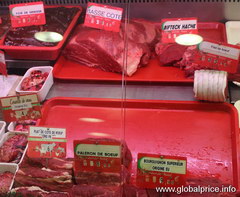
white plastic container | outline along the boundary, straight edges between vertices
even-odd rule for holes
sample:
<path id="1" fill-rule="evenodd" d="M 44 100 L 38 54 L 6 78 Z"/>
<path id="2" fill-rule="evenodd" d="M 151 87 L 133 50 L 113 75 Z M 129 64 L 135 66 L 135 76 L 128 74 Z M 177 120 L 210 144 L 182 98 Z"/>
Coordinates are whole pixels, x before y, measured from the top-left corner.
<path id="1" fill-rule="evenodd" d="M 52 73 L 53 67 L 49 66 L 44 66 L 40 67 L 33 67 L 27 70 L 27 71 L 18 85 L 16 89 L 16 92 L 20 94 L 26 94 L 37 93 L 38 97 L 40 102 L 45 100 L 46 97 L 50 89 L 53 84 L 53 75 Z M 24 78 L 29 77 L 32 71 L 34 71 L 35 70 L 39 70 L 43 72 L 48 72 L 49 74 L 41 89 L 38 91 L 25 91 L 21 90 L 21 83 L 22 83 Z"/>
<path id="2" fill-rule="evenodd" d="M 7 129 L 9 132 L 22 133 L 26 134 L 24 133 L 26 133 L 27 135 L 28 131 L 17 131 L 15 130 L 16 124 L 16 122 L 12 122 L 8 125 Z"/>
<path id="3" fill-rule="evenodd" d="M 240 21 L 228 21 L 227 23 L 226 21 L 225 27 L 226 25 L 227 40 L 229 44 L 231 44 L 235 45 L 239 43 L 240 43 Z"/>
<path id="4" fill-rule="evenodd" d="M 1 174 L 8 171 L 9 172 L 13 173 L 13 175 L 14 175 L 11 183 L 9 187 L 9 191 L 11 190 L 13 186 L 16 173 L 17 172 L 19 167 L 18 166 L 17 164 L 11 163 L 0 163 L 0 174 Z"/>
<path id="5" fill-rule="evenodd" d="M 16 135 L 20 135 L 22 134 L 27 136 L 27 133 L 19 132 L 7 132 L 9 133 L 5 133 L 3 136 L 3 137 L 0 142 L 0 146 L 1 148 L 5 141 L 6 141 L 11 137 Z M 26 153 L 27 149 L 28 146 L 27 145 L 20 160 L 17 164 L 20 164 L 22 161 Z M 5 163 L 10 164 L 10 161 L 9 163 L 7 162 L 0 162 L 1 163 Z"/>
<path id="6" fill-rule="evenodd" d="M 1 140 L 5 132 L 6 122 L 2 121 L 0 121 L 0 140 Z"/>

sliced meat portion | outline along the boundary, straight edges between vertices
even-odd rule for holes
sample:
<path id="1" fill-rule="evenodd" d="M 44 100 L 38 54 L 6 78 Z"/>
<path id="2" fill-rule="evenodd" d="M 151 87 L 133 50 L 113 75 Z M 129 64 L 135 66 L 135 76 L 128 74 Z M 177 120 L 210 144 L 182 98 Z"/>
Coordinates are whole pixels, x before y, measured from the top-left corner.
<path id="1" fill-rule="evenodd" d="M 75 31 L 74 35 L 65 49 L 63 54 L 68 59 L 93 68 L 97 68 L 107 72 L 124 73 L 130 77 L 137 69 L 141 65 L 146 65 L 150 57 L 150 52 L 148 47 L 144 44 L 139 44 L 134 42 L 130 40 L 128 43 L 127 58 L 127 67 L 124 66 L 125 59 L 125 54 L 124 52 L 125 48 L 125 44 L 124 40 L 119 33 L 89 28 L 82 25 L 79 25 Z"/>
<path id="2" fill-rule="evenodd" d="M 121 197 L 121 191 L 120 187 L 113 187 L 115 186 L 109 187 L 106 186 L 106 187 L 94 185 L 74 185 L 72 189 L 72 196 L 75 197 Z"/>
<path id="3" fill-rule="evenodd" d="M 0 18 L 0 39 L 2 39 L 2 38 L 9 28 L 10 28 L 11 24 L 10 20 L 9 15 L 1 15 Z"/>
<path id="4" fill-rule="evenodd" d="M 20 160 L 24 150 L 27 144 L 27 136 L 22 134 L 18 134 L 11 137 L 6 141 L 4 143 L 0 149 L 0 162 L 11 162 L 18 163 Z"/>
<path id="5" fill-rule="evenodd" d="M 10 172 L 6 171 L 7 172 L 0 173 L 0 196 L 2 196 L 6 195 L 9 190 L 10 187 L 13 180 L 14 174 Z"/>
<path id="6" fill-rule="evenodd" d="M 112 186 L 119 186 L 129 182 L 130 177 L 130 173 L 129 172 L 125 167 L 126 166 L 122 166 L 122 168 L 121 172 L 117 173 L 103 172 L 75 172 L 75 179 L 77 183 L 78 184 L 82 184 L 107 186 L 111 185 Z"/>
<path id="7" fill-rule="evenodd" d="M 20 197 L 18 196 L 25 197 L 70 197 L 70 195 L 68 193 L 64 192 L 51 191 L 49 192 L 45 191 L 40 188 L 35 186 L 30 186 L 32 187 L 21 187 L 15 188 L 11 190 L 11 197 Z"/>
<path id="8" fill-rule="evenodd" d="M 175 63 L 181 60 L 182 59 L 187 48 L 186 46 L 179 45 L 175 43 L 171 44 L 169 44 L 158 42 L 155 47 L 155 51 L 162 65 L 169 65 L 171 66 Z"/>

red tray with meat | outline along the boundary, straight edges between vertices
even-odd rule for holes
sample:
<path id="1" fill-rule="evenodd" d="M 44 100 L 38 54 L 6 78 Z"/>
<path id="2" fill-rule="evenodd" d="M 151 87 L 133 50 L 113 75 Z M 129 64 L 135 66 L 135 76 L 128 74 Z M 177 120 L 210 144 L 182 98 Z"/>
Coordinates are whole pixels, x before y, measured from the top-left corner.
<path id="1" fill-rule="evenodd" d="M 0 49 L 4 50 L 11 58 L 18 59 L 24 59 L 47 60 L 55 60 L 58 56 L 61 50 L 71 31 L 75 25 L 83 9 L 79 6 L 45 6 L 46 20 L 46 24 L 41 26 L 32 26 L 15 28 L 15 29 L 11 28 L 6 34 L 0 42 Z M 56 32 L 64 36 L 61 42 L 55 43 L 45 42 L 39 41 L 34 38 L 34 34 L 37 32 L 41 32 L 46 31 Z"/>
<path id="2" fill-rule="evenodd" d="M 147 153 L 187 157 L 187 185 L 216 186 L 231 185 L 240 190 L 240 172 L 239 149 L 240 147 L 238 117 L 236 109 L 232 105 L 225 103 L 205 103 L 185 101 L 164 101 L 142 100 L 126 100 L 125 107 L 125 126 L 124 139 L 132 155 L 132 160 L 130 168 L 131 179 L 130 180 L 131 185 L 135 185 L 136 181 L 137 157 L 138 153 Z M 73 141 L 77 139 L 80 140 L 88 138 L 104 138 L 119 139 L 123 136 L 122 123 L 122 101 L 110 99 L 60 98 L 52 98 L 43 105 L 42 118 L 37 125 L 56 128 L 66 128 L 67 132 L 67 157 L 73 158 Z M 82 173 L 76 175 L 80 184 L 83 182 L 90 187 L 86 187 L 86 193 L 92 194 L 91 188 L 102 193 L 115 193 L 119 189 L 117 184 L 108 187 L 103 184 L 96 184 L 96 181 L 111 179 L 112 176 L 97 174 L 86 175 Z M 139 194 L 153 193 L 155 192 L 150 190 L 144 191 L 134 186 L 127 185 L 124 192 Z M 84 191 L 80 186 L 74 186 L 73 190 L 81 196 Z M 92 177 L 86 180 L 86 176 Z"/>
<path id="3" fill-rule="evenodd" d="M 103 81 L 122 81 L 122 71 L 125 75 L 125 79 L 130 82 L 165 82 L 169 83 L 176 82 L 193 83 L 192 79 L 187 77 L 184 71 L 179 68 L 181 66 L 165 65 L 159 61 L 158 55 L 155 54 L 155 48 L 158 41 L 160 39 L 159 26 L 150 22 L 140 19 L 132 19 L 130 23 L 128 32 L 125 32 L 124 25 L 122 24 L 120 33 L 115 33 L 84 27 L 80 24 L 76 29 L 74 34 L 64 51 L 62 56 L 58 60 L 54 67 L 53 73 L 55 78 L 62 80 L 80 80 Z M 199 22 L 199 34 L 206 39 L 211 39 L 222 42 L 226 42 L 226 34 L 224 24 L 220 23 L 210 22 L 209 23 Z M 180 46 L 173 48 L 168 46 L 159 50 L 164 58 L 167 59 L 170 52 L 174 59 L 182 59 L 184 56 L 185 47 Z M 127 54 L 124 50 L 124 42 L 123 35 L 127 35 L 128 39 L 128 47 Z M 123 58 L 126 54 L 128 58 L 127 61 L 128 67 L 124 66 Z"/>

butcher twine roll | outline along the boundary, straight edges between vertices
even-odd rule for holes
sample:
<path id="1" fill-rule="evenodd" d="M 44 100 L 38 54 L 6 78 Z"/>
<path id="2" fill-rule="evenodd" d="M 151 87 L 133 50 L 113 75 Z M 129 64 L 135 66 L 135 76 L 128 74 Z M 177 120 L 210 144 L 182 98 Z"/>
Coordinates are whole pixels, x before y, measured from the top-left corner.
<path id="1" fill-rule="evenodd" d="M 225 102 L 226 100 L 226 96 L 227 90 L 226 92 L 227 84 L 227 72 L 223 71 L 209 70 L 196 70 L 194 74 L 194 89 L 195 97 L 200 100 L 203 100 L 215 102 Z"/>

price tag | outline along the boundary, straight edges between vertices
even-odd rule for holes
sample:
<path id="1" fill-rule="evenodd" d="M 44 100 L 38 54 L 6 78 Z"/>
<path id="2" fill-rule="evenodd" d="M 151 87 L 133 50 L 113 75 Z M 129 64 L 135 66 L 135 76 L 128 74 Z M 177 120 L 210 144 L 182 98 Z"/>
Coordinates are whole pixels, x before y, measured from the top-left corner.
<path id="1" fill-rule="evenodd" d="M 204 41 L 198 45 L 197 51 L 194 57 L 194 63 L 198 64 L 206 68 L 208 68 L 218 70 L 226 71 L 229 73 L 236 73 L 238 69 L 239 59 L 240 49 L 234 45 L 226 44 L 224 42 L 224 44 L 212 41 Z"/>
<path id="2" fill-rule="evenodd" d="M 17 121 L 24 120 L 37 119 L 41 118 L 41 107 L 37 94 L 30 94 L 26 95 L 21 95 L 8 97 L 4 97 L 0 98 L 1 103 L 1 107 L 3 111 L 4 120 L 7 122 Z"/>
<path id="3" fill-rule="evenodd" d="M 3 51 L 0 50 L 0 74 L 2 74 L 6 76 L 7 75 L 7 71 L 5 59 L 5 55 Z"/>
<path id="4" fill-rule="evenodd" d="M 86 26 L 115 32 L 119 32 L 122 16 L 123 9 L 118 7 L 114 7 L 100 4 L 92 3 L 88 3 L 85 19 L 84 24 Z"/>
<path id="5" fill-rule="evenodd" d="M 162 19 L 161 24 L 162 22 L 162 42 L 165 43 L 175 43 L 175 40 L 177 36 L 184 34 L 197 34 L 198 32 L 197 22 L 197 18 L 174 18 L 170 19 Z"/>
<path id="6" fill-rule="evenodd" d="M 178 187 L 186 184 L 186 179 L 187 159 L 184 157 L 167 156 L 151 154 L 147 154 L 139 153 L 138 156 L 137 180 L 137 185 L 142 188 L 147 188 L 154 189 L 157 187 L 161 187 L 161 186 L 165 187 L 169 186 L 170 187 Z"/>
<path id="7" fill-rule="evenodd" d="M 100 172 L 120 172 L 121 168 L 121 146 L 120 142 L 107 142 L 103 141 L 101 142 L 97 141 L 95 144 L 92 140 L 75 140 L 74 143 L 74 150 L 75 166 L 75 170 L 78 171 Z"/>
<path id="8" fill-rule="evenodd" d="M 55 157 L 62 158 L 66 157 L 66 129 L 58 128 L 37 127 L 35 127 L 31 126 L 30 128 L 28 140 L 29 141 L 28 146 L 28 156 L 30 157 L 37 158 L 41 157 L 42 158 L 50 158 Z"/>
<path id="9" fill-rule="evenodd" d="M 12 27 L 17 28 L 15 27 L 20 27 L 36 25 L 42 25 L 46 24 L 46 20 L 45 15 L 43 2 L 31 2 L 33 3 L 14 4 L 10 5 L 9 7 L 10 11 L 11 21 Z"/>

